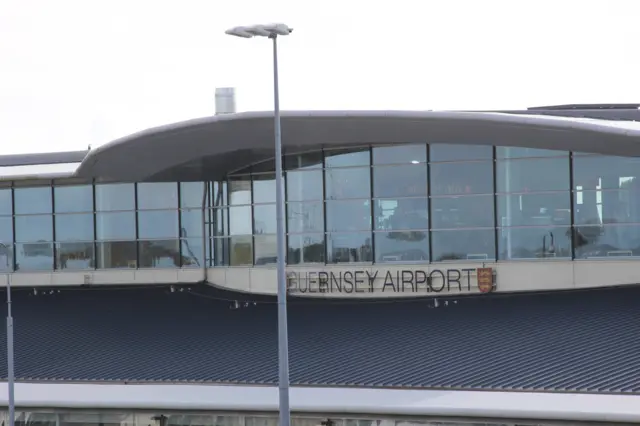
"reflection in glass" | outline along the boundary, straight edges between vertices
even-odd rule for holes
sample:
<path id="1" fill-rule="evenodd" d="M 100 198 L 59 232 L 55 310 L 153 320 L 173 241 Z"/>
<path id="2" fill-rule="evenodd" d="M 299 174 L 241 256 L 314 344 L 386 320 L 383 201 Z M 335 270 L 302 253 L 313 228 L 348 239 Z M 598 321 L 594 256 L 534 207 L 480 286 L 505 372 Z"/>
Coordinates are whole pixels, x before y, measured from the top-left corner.
<path id="1" fill-rule="evenodd" d="M 503 228 L 498 229 L 499 241 L 499 258 L 504 260 L 519 259 L 556 258 L 571 258 L 572 254 L 571 245 L 571 234 L 569 226 L 550 227 L 548 226 L 539 226 L 535 227 L 525 227 Z"/>
<path id="2" fill-rule="evenodd" d="M 254 220 L 254 234 L 269 234 L 276 233 L 276 204 L 264 204 L 262 205 L 255 205 L 253 214 Z"/>
<path id="3" fill-rule="evenodd" d="M 13 225 L 11 216 L 0 216 L 0 271 L 7 271 L 13 269 Z"/>
<path id="4" fill-rule="evenodd" d="M 180 208 L 202 208 L 203 195 L 204 189 L 204 182 L 180 182 Z M 210 203 L 209 198 L 206 202 Z"/>
<path id="5" fill-rule="evenodd" d="M 302 169 L 302 170 L 322 168 L 323 164 L 323 153 L 320 151 L 306 153 L 290 155 L 286 155 L 284 158 L 284 166 L 286 170 Z"/>
<path id="6" fill-rule="evenodd" d="M 28 243 L 16 243 L 15 246 L 16 270 L 19 271 L 52 270 L 54 265 L 53 244 L 46 242 L 30 242 Z"/>
<path id="7" fill-rule="evenodd" d="M 14 190 L 15 210 L 15 214 L 35 214 L 52 213 L 52 188 L 48 186 L 46 187 L 16 188 Z"/>
<path id="8" fill-rule="evenodd" d="M 490 162 L 468 162 L 466 163 L 452 163 L 432 164 L 430 167 L 430 173 L 431 195 L 459 195 L 482 194 L 491 194 L 494 192 L 493 187 L 493 164 Z"/>
<path id="9" fill-rule="evenodd" d="M 176 182 L 146 182 L 144 183 L 138 183 L 137 189 L 138 205 L 137 204 L 138 209 L 174 209 L 178 207 L 178 190 Z"/>
<path id="10" fill-rule="evenodd" d="M 171 268 L 181 266 L 179 240 L 162 239 L 164 240 L 156 240 L 140 241 L 138 242 L 139 256 L 139 268 Z"/>
<path id="11" fill-rule="evenodd" d="M 25 425 L 20 426 L 151 426 L 153 422 L 142 424 L 143 423 L 134 424 L 134 415 L 131 413 L 124 413 L 121 411 L 95 411 L 91 412 L 83 411 L 70 411 L 68 412 L 58 412 L 55 414 L 35 418 L 31 415 Z"/>
<path id="12" fill-rule="evenodd" d="M 594 191 L 575 191 L 574 196 L 575 203 L 574 207 L 575 223 L 583 225 L 613 224 L 618 223 L 640 223 L 640 191 L 634 189 Z"/>
<path id="13" fill-rule="evenodd" d="M 323 196 L 323 174 L 322 170 L 313 170 L 311 171 L 290 171 L 286 173 L 286 197 L 288 201 L 322 200 Z"/>
<path id="14" fill-rule="evenodd" d="M 615 225 L 593 226 L 576 226 L 574 230 L 574 240 L 575 254 L 576 258 L 624 258 L 632 256 L 640 256 L 640 226 L 636 224 L 632 225 Z"/>
<path id="15" fill-rule="evenodd" d="M 371 211 L 370 200 L 352 200 L 330 201 L 326 201 L 326 213 L 327 231 L 333 232 L 340 231 L 362 231 L 371 229 Z"/>
<path id="16" fill-rule="evenodd" d="M 569 158 L 567 156 L 559 158 L 523 159 L 498 161 L 496 164 L 496 182 L 497 192 L 503 193 L 516 192 L 557 191 L 570 190 L 569 177 Z"/>
<path id="17" fill-rule="evenodd" d="M 135 212 L 131 211 L 129 212 L 120 212 L 96 213 L 95 217 L 96 223 L 96 236 L 98 240 L 136 240 L 135 217 Z"/>
<path id="18" fill-rule="evenodd" d="M 373 168 L 374 197 L 402 197 L 427 196 L 427 166 L 424 164 L 409 164 L 402 166 L 391 166 L 377 167 Z"/>
<path id="19" fill-rule="evenodd" d="M 427 230 L 408 230 L 402 231 L 374 232 L 375 253 L 377 257 L 376 262 L 403 262 L 428 261 L 429 257 L 429 239 Z"/>
<path id="20" fill-rule="evenodd" d="M 229 205 L 244 205 L 251 204 L 252 200 L 251 195 L 251 175 L 241 175 L 239 176 L 229 176 L 229 182 L 228 180 L 229 190 Z"/>
<path id="21" fill-rule="evenodd" d="M 27 216 L 15 216 L 15 240 L 19 242 L 48 242 L 53 240 L 53 221 L 51 215 L 31 215 Z"/>
<path id="22" fill-rule="evenodd" d="M 108 242 L 98 242 L 96 245 L 96 250 L 97 265 L 99 269 L 114 268 L 137 268 L 137 243 L 134 241 L 110 241 Z"/>
<path id="23" fill-rule="evenodd" d="M 370 166 L 370 153 L 369 148 L 354 148 L 356 149 L 336 150 L 329 150 L 325 151 L 325 168 L 341 167 L 364 166 Z"/>
<path id="24" fill-rule="evenodd" d="M 178 210 L 154 210 L 150 211 L 138 211 L 138 239 L 173 239 L 178 238 L 179 234 L 178 223 Z"/>
<path id="25" fill-rule="evenodd" d="M 210 224 L 213 236 L 224 236 L 229 234 L 229 215 L 228 208 L 217 208 L 219 209 L 214 209 L 209 212 L 208 224 Z"/>
<path id="26" fill-rule="evenodd" d="M 374 200 L 374 228 L 380 230 L 396 230 L 429 229 L 428 216 L 428 198 L 400 198 L 398 199 L 380 199 Z"/>
<path id="27" fill-rule="evenodd" d="M 251 235 L 237 235 L 230 237 L 230 262 L 231 266 L 248 265 L 253 264 L 253 243 Z"/>
<path id="28" fill-rule="evenodd" d="M 454 161 L 477 160 L 488 160 L 493 158 L 493 149 L 491 145 L 469 145 L 447 144 L 431 144 L 429 147 L 430 162 Z"/>
<path id="29" fill-rule="evenodd" d="M 198 237 L 202 236 L 203 228 L 203 217 L 201 209 L 186 209 L 180 211 L 181 219 L 181 229 L 180 234 L 181 238 L 185 238 Z"/>
<path id="30" fill-rule="evenodd" d="M 492 195 L 478 195 L 474 196 L 438 197 L 431 198 L 431 207 L 432 229 L 450 229 L 463 228 L 486 227 L 494 227 L 494 199 Z"/>
<path id="31" fill-rule="evenodd" d="M 372 149 L 374 165 L 387 164 L 399 164 L 406 165 L 410 164 L 423 163 L 427 161 L 427 148 L 425 144 L 411 144 L 409 145 L 398 145 L 375 147 Z"/>
<path id="32" fill-rule="evenodd" d="M 93 189 L 92 185 L 76 185 L 72 186 L 58 186 L 54 187 L 54 195 L 55 213 L 93 212 Z"/>
<path id="33" fill-rule="evenodd" d="M 290 234 L 288 237 L 288 253 L 287 264 L 325 263 L 325 243 L 324 234 Z"/>
<path id="34" fill-rule="evenodd" d="M 637 187 L 634 180 L 629 187 L 621 190 L 576 190 L 574 193 L 574 218 L 576 224 L 593 225 L 623 223 L 640 223 L 640 191 Z"/>
<path id="35" fill-rule="evenodd" d="M 210 197 L 209 204 L 214 207 L 226 206 L 228 203 L 227 197 L 228 189 L 227 191 L 228 183 L 225 181 L 220 182 L 216 181 L 211 183 L 211 192 Z"/>
<path id="36" fill-rule="evenodd" d="M 331 169 L 325 170 L 326 192 L 326 196 L 327 200 L 334 199 L 364 198 L 370 198 L 371 194 L 370 181 L 371 175 L 370 168 L 345 168 L 343 169 Z"/>
<path id="37" fill-rule="evenodd" d="M 12 215 L 12 193 L 11 189 L 7 188 L 8 189 L 0 189 L 0 215 Z"/>
<path id="38" fill-rule="evenodd" d="M 276 203 L 276 191 L 275 174 L 263 174 L 261 175 L 253 175 L 253 203 Z"/>
<path id="39" fill-rule="evenodd" d="M 252 209 L 250 205 L 245 206 L 229 207 L 229 235 L 252 235 Z"/>
<path id="40" fill-rule="evenodd" d="M 0 243 L 9 244 L 13 243 L 13 225 L 11 216 L 0 216 Z"/>
<path id="41" fill-rule="evenodd" d="M 135 209 L 135 190 L 133 184 L 123 183 L 117 184 L 99 184 L 95 186 L 95 193 L 96 211 L 107 211 L 130 210 Z"/>
<path id="42" fill-rule="evenodd" d="M 206 265 L 203 256 L 202 238 L 185 238 L 180 240 L 181 250 L 182 267 L 201 267 Z M 207 247 L 207 258 L 210 254 L 208 245 Z"/>
<path id="43" fill-rule="evenodd" d="M 56 243 L 56 269 L 70 269 L 74 270 L 89 269 L 95 268 L 95 248 L 93 242 L 64 242 L 62 243 Z"/>
<path id="44" fill-rule="evenodd" d="M 256 235 L 254 239 L 255 265 L 263 265 L 272 264 L 277 262 L 277 239 L 276 235 Z"/>
<path id="45" fill-rule="evenodd" d="M 636 181 L 640 174 L 640 158 L 634 157 L 622 157 L 593 155 L 581 156 L 574 155 L 573 160 L 573 175 L 574 189 L 590 190 L 611 189 L 626 189 L 630 186 L 635 186 L 631 181 Z"/>
<path id="46" fill-rule="evenodd" d="M 567 157 L 569 153 L 566 151 L 553 150 L 529 148 L 497 146 L 496 149 L 496 158 L 499 159 L 524 158 L 539 157 L 561 157 L 563 156 Z"/>
<path id="47" fill-rule="evenodd" d="M 371 262 L 373 259 L 371 233 L 361 232 L 359 233 L 333 233 L 327 234 L 327 263 L 342 263 L 365 262 Z"/>
<path id="48" fill-rule="evenodd" d="M 13 243 L 7 243 L 0 241 L 0 271 L 4 272 L 13 270 Z"/>
<path id="49" fill-rule="evenodd" d="M 215 266 L 226 266 L 230 265 L 230 237 L 220 237 L 212 239 L 213 249 L 213 262 Z"/>
<path id="50" fill-rule="evenodd" d="M 466 229 L 460 230 L 432 231 L 432 261 L 436 262 L 441 261 L 461 260 L 470 261 L 482 261 L 495 259 L 495 229 Z"/>
<path id="51" fill-rule="evenodd" d="M 324 204 L 321 202 L 306 202 L 302 203 L 298 202 L 287 203 L 287 228 L 289 233 L 309 233 L 324 232 Z"/>
<path id="52" fill-rule="evenodd" d="M 278 419 L 274 417 L 268 416 L 246 416 L 245 419 L 245 426 L 278 426 Z"/>
<path id="53" fill-rule="evenodd" d="M 94 215 L 91 213 L 84 213 L 82 214 L 57 214 L 54 216 L 55 220 L 55 237 L 56 241 L 94 241 Z"/>
<path id="54" fill-rule="evenodd" d="M 567 192 L 550 192 L 548 193 L 537 193 L 502 195 L 497 195 L 498 217 L 498 226 L 547 226 L 570 225 L 571 221 L 570 201 Z"/>

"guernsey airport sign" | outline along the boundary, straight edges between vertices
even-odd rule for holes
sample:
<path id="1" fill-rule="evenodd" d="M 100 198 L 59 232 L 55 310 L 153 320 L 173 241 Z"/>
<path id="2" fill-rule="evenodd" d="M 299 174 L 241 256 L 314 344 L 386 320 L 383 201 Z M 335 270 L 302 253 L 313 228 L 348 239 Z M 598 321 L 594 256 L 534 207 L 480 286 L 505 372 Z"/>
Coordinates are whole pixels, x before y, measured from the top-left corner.
<path id="1" fill-rule="evenodd" d="M 391 295 L 395 293 L 414 294 L 435 293 L 468 293 L 476 291 L 483 293 L 488 293 L 495 290 L 495 277 L 493 268 L 486 268 L 437 269 L 413 269 L 380 271 L 372 270 L 308 271 L 294 271 L 288 272 L 287 277 L 288 293 L 297 295 L 332 294 L 338 295 L 342 294 L 349 295 L 377 293 Z"/>

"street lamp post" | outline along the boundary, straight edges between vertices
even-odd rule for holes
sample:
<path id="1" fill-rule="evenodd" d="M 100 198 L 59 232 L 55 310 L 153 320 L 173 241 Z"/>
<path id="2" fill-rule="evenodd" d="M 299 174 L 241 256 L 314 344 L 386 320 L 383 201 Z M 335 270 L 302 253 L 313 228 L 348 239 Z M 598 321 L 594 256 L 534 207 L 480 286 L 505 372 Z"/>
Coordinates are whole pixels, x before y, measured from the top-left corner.
<path id="1" fill-rule="evenodd" d="M 7 272 L 6 276 L 7 284 L 6 289 L 7 293 L 6 297 L 7 307 L 7 321 L 6 325 L 7 331 L 7 362 L 8 384 L 8 403 L 9 413 L 8 426 L 14 426 L 15 418 L 15 408 L 14 385 L 14 346 L 13 325 L 13 321 L 11 299 L 11 274 Z"/>
<path id="2" fill-rule="evenodd" d="M 274 132 L 275 140 L 276 204 L 277 236 L 277 266 L 278 310 L 278 339 L 279 361 L 279 426 L 290 426 L 289 379 L 287 306 L 287 293 L 285 263 L 285 238 L 282 154 L 279 97 L 277 37 L 291 34 L 293 29 L 284 24 L 272 24 L 270 25 L 260 25 L 237 27 L 227 30 L 226 34 L 244 38 L 262 37 L 271 38 L 273 47 Z"/>

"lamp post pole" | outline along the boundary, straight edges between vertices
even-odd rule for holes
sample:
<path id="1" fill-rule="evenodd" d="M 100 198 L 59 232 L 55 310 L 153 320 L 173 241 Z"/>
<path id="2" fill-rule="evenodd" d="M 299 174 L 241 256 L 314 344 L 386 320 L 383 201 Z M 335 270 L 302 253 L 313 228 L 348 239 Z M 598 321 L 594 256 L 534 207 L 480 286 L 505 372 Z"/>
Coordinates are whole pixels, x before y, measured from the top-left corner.
<path id="1" fill-rule="evenodd" d="M 279 35 L 285 36 L 291 33 L 292 29 L 283 24 L 274 24 L 272 25 L 258 25 L 246 27 L 237 27 L 226 31 L 227 34 L 244 38 L 252 38 L 257 36 L 266 37 L 272 40 L 273 52 L 273 79 L 274 101 L 274 127 L 275 151 L 277 243 L 277 286 L 278 308 L 278 341 L 279 363 L 279 426 L 290 426 L 289 375 L 287 305 L 287 293 L 285 259 L 285 240 L 286 242 L 284 215 L 284 206 L 281 129 L 279 98 L 278 59 L 277 40 Z"/>
<path id="2" fill-rule="evenodd" d="M 8 407 L 9 413 L 8 426 L 14 426 L 15 420 L 15 408 L 14 385 L 14 341 L 11 293 L 11 273 L 6 274 L 7 285 L 6 289 L 7 293 L 6 299 L 7 305 L 7 321 L 6 326 L 7 330 L 7 362 L 8 384 Z"/>

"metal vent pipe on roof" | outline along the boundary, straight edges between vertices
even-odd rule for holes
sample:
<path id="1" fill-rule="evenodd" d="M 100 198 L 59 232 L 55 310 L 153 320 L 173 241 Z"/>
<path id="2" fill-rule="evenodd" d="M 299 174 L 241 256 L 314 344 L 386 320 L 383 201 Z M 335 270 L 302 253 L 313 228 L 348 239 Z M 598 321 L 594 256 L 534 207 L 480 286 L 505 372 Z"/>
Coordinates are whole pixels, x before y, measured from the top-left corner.
<path id="1" fill-rule="evenodd" d="M 224 88 L 216 88 L 215 97 L 215 115 L 226 114 L 232 114 L 236 112 L 235 92 L 235 88 L 229 87 Z"/>

